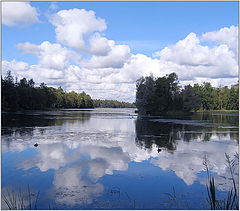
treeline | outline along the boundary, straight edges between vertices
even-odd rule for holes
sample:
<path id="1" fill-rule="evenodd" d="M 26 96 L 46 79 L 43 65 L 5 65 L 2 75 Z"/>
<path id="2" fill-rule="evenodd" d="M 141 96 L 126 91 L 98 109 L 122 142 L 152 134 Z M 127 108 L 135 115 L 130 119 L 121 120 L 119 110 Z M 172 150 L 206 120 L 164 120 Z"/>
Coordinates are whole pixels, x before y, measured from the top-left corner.
<path id="1" fill-rule="evenodd" d="M 163 114 L 167 112 L 171 112 L 181 111 L 185 112 L 201 110 L 239 110 L 239 84 L 233 85 L 229 88 L 226 86 L 217 88 L 213 87 L 210 82 L 205 82 L 200 85 L 195 83 L 193 86 L 189 85 L 182 87 L 179 84 L 178 77 L 175 73 L 171 73 L 171 74 L 161 77 L 156 78 L 152 76 L 142 77 L 138 80 L 136 86 L 137 90 L 136 95 L 136 106 L 140 114 L 148 114 L 152 115 Z"/>
<path id="2" fill-rule="evenodd" d="M 93 101 L 89 95 L 84 92 L 80 93 L 73 92 L 64 92 L 62 88 L 60 87 L 56 89 L 56 88 L 45 86 L 47 84 L 41 83 L 39 87 L 34 87 L 35 83 L 33 79 L 27 80 L 26 78 L 22 78 L 19 82 L 14 82 L 14 79 L 10 71 L 9 71 L 4 79 L 1 79 L 2 101 L 1 99 L 2 106 L 2 110 L 33 110 L 42 109 L 65 108 L 93 108 Z"/>
<path id="3" fill-rule="evenodd" d="M 102 100 L 96 99 L 98 100 L 93 100 L 93 103 L 94 107 L 107 108 L 132 108 L 136 107 L 134 103 L 122 102 L 115 100 Z"/>
<path id="4" fill-rule="evenodd" d="M 93 100 L 89 95 L 84 92 L 80 93 L 77 93 L 73 91 L 69 92 L 66 92 L 60 87 L 56 89 L 56 88 L 46 86 L 46 84 L 42 83 L 36 88 L 33 79 L 27 80 L 26 78 L 22 78 L 18 83 L 17 79 L 14 83 L 14 78 L 11 74 L 11 71 L 8 71 L 7 75 L 3 79 L 1 76 L 1 105 L 3 111 L 32 110 L 56 109 L 59 108 L 83 108 L 106 107 L 119 108 L 131 106 L 132 105 L 128 103 L 109 100 Z"/>

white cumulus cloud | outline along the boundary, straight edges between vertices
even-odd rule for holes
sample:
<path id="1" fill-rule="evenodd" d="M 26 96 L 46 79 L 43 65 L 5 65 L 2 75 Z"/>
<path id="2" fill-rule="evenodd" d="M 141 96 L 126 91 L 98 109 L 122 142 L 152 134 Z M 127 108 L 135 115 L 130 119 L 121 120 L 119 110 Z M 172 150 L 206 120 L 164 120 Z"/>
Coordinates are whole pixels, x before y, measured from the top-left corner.
<path id="1" fill-rule="evenodd" d="M 231 48 L 226 44 L 222 44 L 211 47 L 202 45 L 198 36 L 194 33 L 190 33 L 187 37 L 182 40 L 178 41 L 175 45 L 168 46 L 164 48 L 164 49 L 154 54 L 160 57 L 159 61 L 163 68 L 170 68 L 179 75 L 180 79 L 185 80 L 193 80 L 197 77 L 220 78 L 237 77 L 237 61 Z"/>
<path id="2" fill-rule="evenodd" d="M 85 40 L 84 42 L 85 36 L 86 36 L 90 33 L 96 31 L 102 31 L 106 29 L 106 24 L 104 20 L 105 19 L 98 18 L 95 16 L 95 12 L 90 10 L 91 11 L 87 11 L 84 9 L 78 9 L 74 9 L 66 10 L 62 10 L 52 16 L 51 20 L 50 20 L 52 24 L 57 28 L 55 29 L 57 40 L 62 43 L 69 46 L 74 47 L 78 49 L 84 49 L 85 47 Z"/>
<path id="3" fill-rule="evenodd" d="M 115 45 L 115 42 L 113 41 L 110 42 L 111 50 L 106 56 L 100 56 L 94 55 L 88 60 L 82 63 L 83 66 L 89 68 L 119 68 L 123 67 L 124 63 L 128 62 L 128 61 L 130 58 L 130 50 L 129 46 L 125 45 Z"/>
<path id="4" fill-rule="evenodd" d="M 29 3 L 25 2 L 3 2 L 2 5 L 2 23 L 8 26 L 13 26 L 25 24 L 29 24 L 34 23 L 39 21 L 38 16 L 39 15 L 36 8 L 30 5 Z"/>
<path id="5" fill-rule="evenodd" d="M 210 32 L 204 33 L 201 38 L 204 41 L 211 41 L 216 42 L 220 44 L 225 44 L 230 48 L 236 50 L 237 50 L 238 36 L 238 27 L 236 26 L 229 26 L 231 27 L 226 27 L 219 29 L 221 30 Z"/>
<path id="6" fill-rule="evenodd" d="M 59 44 L 53 44 L 47 41 L 43 42 L 39 45 L 32 44 L 27 42 L 28 43 L 21 43 L 17 45 L 17 49 L 18 48 L 22 50 L 26 53 L 36 55 L 39 59 L 39 63 L 41 67 L 49 68 L 58 69 L 62 70 L 67 67 L 69 58 L 72 58 L 73 54 L 67 48 L 63 47 Z"/>
<path id="7" fill-rule="evenodd" d="M 110 45 L 111 41 L 110 41 L 104 37 L 102 37 L 99 33 L 95 33 L 90 39 L 89 41 L 90 45 L 90 49 L 89 52 L 97 55 L 103 56 L 107 55 L 107 54 L 111 49 Z"/>

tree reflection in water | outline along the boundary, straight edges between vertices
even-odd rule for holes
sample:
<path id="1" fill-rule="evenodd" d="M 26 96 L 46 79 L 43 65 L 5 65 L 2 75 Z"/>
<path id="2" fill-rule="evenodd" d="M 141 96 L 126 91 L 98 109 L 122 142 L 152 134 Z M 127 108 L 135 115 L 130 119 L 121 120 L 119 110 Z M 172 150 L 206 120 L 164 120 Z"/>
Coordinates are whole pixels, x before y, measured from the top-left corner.
<path id="1" fill-rule="evenodd" d="M 29 172 L 35 172 L 39 175 L 34 177 L 34 181 L 39 182 L 41 188 L 41 176 L 52 172 L 52 177 L 46 177 L 50 185 L 46 191 L 48 199 L 60 206 L 65 203 L 67 209 L 72 206 L 77 208 L 85 206 L 91 208 L 98 206 L 104 209 L 110 206 L 100 202 L 101 206 L 94 204 L 97 200 L 105 200 L 110 203 L 113 198 L 109 198 L 108 190 L 121 184 L 120 180 L 125 181 L 133 177 L 130 184 L 121 188 L 121 193 L 134 191 L 131 196 L 138 195 L 138 190 L 133 188 L 139 181 L 140 176 L 133 176 L 132 165 L 136 167 L 134 175 L 141 175 L 141 181 L 145 184 L 145 188 L 151 185 L 151 169 L 159 173 L 155 176 L 164 175 L 169 175 L 169 172 L 174 172 L 174 180 L 158 181 L 160 187 L 159 192 L 163 191 L 162 187 L 169 182 L 176 183 L 180 180 L 184 182 L 184 187 L 205 184 L 207 178 L 202 175 L 203 169 L 203 155 L 207 156 L 213 165 L 211 170 L 216 174 L 216 188 L 224 191 L 228 190 L 230 182 L 223 181 L 223 177 L 228 178 L 228 171 L 225 165 L 225 152 L 232 156 L 236 151 L 238 144 L 238 125 L 237 121 L 238 117 L 233 115 L 229 117 L 224 116 L 220 117 L 209 114 L 205 115 L 197 114 L 190 117 L 166 117 L 150 119 L 133 118 L 127 113 L 105 113 L 101 111 L 94 113 L 84 111 L 67 113 L 62 112 L 45 112 L 44 114 L 36 112 L 28 115 L 16 114 L 2 120 L 4 124 L 2 131 L 2 141 L 3 159 L 7 160 L 7 156 L 21 155 L 21 161 L 17 161 L 17 170 L 10 171 L 13 176 L 17 172 L 21 172 L 25 175 Z M 146 199 L 145 203 L 149 204 L 152 190 L 144 190 L 141 194 L 146 194 L 142 202 Z M 105 186 L 112 178 L 115 182 L 113 187 Z M 142 167 L 143 162 L 150 171 L 145 171 Z M 117 207 L 123 207 L 123 202 L 118 201 Z M 7 174 L 9 168 L 5 165 L 3 171 Z M 32 154 L 31 160 L 27 155 L 30 150 Z M 5 182 L 11 184 L 13 183 L 5 177 Z M 36 148 L 32 146 L 36 143 L 40 145 Z M 24 180 L 24 176 L 20 174 L 19 178 Z M 131 206 L 135 203 L 132 197 Z M 30 176 L 29 180 L 33 181 Z"/>
<path id="2" fill-rule="evenodd" d="M 177 146 L 178 140 L 182 140 L 188 142 L 196 140 L 209 141 L 213 136 L 217 136 L 218 139 L 225 138 L 229 136 L 231 140 L 232 139 L 237 141 L 239 140 L 238 125 L 238 115 L 216 115 L 200 113 L 201 114 L 196 114 L 190 117 L 184 117 L 184 119 L 177 117 L 163 117 L 158 119 L 156 118 L 137 118 L 135 127 L 136 135 L 135 141 L 137 146 L 144 149 L 152 149 L 154 145 L 159 149 L 164 148 L 170 152 L 176 150 Z"/>

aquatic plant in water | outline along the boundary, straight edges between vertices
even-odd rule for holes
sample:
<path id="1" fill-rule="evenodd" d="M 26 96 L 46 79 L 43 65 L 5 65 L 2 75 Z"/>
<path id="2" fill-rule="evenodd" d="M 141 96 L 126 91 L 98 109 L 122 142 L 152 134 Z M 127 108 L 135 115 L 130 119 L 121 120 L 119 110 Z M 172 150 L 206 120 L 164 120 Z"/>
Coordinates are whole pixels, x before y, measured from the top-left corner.
<path id="1" fill-rule="evenodd" d="M 238 190 L 234 176 L 234 173 L 235 167 L 239 165 L 239 155 L 237 152 L 234 156 L 234 159 L 230 159 L 230 157 L 226 152 L 225 154 L 226 160 L 226 164 L 231 174 L 232 186 L 228 191 L 227 193 L 227 197 L 223 199 L 218 199 L 216 192 L 215 180 L 213 176 L 210 173 L 210 171 L 208 165 L 209 162 L 206 156 L 205 157 L 203 163 L 207 172 L 208 179 L 207 188 L 207 200 L 212 210 L 238 210 L 239 208 L 239 203 Z"/>
<path id="2" fill-rule="evenodd" d="M 23 192 L 20 189 L 18 192 L 8 189 L 7 189 L 3 192 L 2 193 L 2 200 L 5 204 L 6 208 L 7 208 L 10 210 L 36 210 L 37 208 L 37 203 L 39 195 L 39 190 L 36 195 L 30 188 L 28 184 L 27 191 Z M 3 207 L 2 208 L 3 210 Z"/>

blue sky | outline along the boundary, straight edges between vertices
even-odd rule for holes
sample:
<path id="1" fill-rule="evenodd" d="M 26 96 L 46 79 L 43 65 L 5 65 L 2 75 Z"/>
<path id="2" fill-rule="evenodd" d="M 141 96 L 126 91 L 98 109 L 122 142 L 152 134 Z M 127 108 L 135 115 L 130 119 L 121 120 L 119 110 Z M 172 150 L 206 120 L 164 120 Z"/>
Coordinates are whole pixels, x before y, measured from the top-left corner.
<path id="1" fill-rule="evenodd" d="M 170 46 L 176 45 L 180 40 L 184 40 L 190 33 L 194 33 L 200 41 L 202 46 L 206 45 L 210 48 L 218 45 L 226 44 L 227 40 L 222 40 L 223 35 L 217 34 L 214 38 L 209 36 L 205 39 L 200 38 L 204 33 L 211 32 L 217 32 L 225 27 L 226 33 L 232 33 L 235 29 L 230 29 L 231 26 L 237 27 L 238 23 L 238 2 L 58 2 L 54 3 L 50 2 L 31 2 L 29 7 L 34 8 L 36 15 L 34 18 L 33 10 L 28 12 L 33 12 L 29 16 L 29 22 L 26 14 L 16 14 L 18 11 L 13 11 L 16 18 L 15 22 L 6 22 L 9 16 L 3 14 L 2 37 L 2 50 L 3 60 L 9 62 L 13 60 L 17 62 L 24 62 L 30 65 L 38 65 L 41 58 L 35 54 L 26 54 L 26 46 L 21 49 L 15 47 L 20 43 L 24 43 L 28 42 L 39 46 L 45 41 L 58 44 L 84 57 L 82 58 L 90 58 L 95 55 L 90 53 L 87 57 L 83 51 L 76 50 L 75 46 L 63 41 L 65 38 L 58 39 L 55 30 L 57 26 L 53 24 L 50 20 L 53 15 L 63 10 L 69 11 L 74 8 L 83 9 L 88 12 L 91 10 L 95 12 L 95 19 L 100 18 L 104 20 L 106 26 L 104 30 L 93 29 L 103 38 L 115 41 L 115 46 L 120 45 L 128 46 L 130 49 L 131 59 L 135 55 L 140 54 L 145 56 L 149 59 L 154 60 L 156 53 Z M 186 82 L 195 80 L 197 76 L 191 79 L 182 77 Z M 76 28 L 78 23 L 82 26 L 84 23 L 74 20 Z M 3 13 L 9 9 L 13 5 L 3 8 Z M 72 89 L 77 86 L 70 86 L 66 85 L 66 89 Z M 137 78 L 136 74 L 132 72 L 133 81 Z M 77 92 L 85 87 L 74 88 Z M 191 39 L 195 39 L 195 43 L 198 48 L 195 36 L 191 36 Z M 171 48 L 172 52 L 177 52 L 177 48 Z M 94 68 L 96 74 L 102 70 Z M 54 82 L 49 84 L 55 86 L 58 84 Z M 219 74 L 226 77 L 221 70 Z M 109 63 L 106 68 L 111 68 Z M 163 58 L 169 58 L 164 54 Z M 68 64 L 76 64 L 76 61 Z M 82 64 L 78 64 L 80 70 Z M 153 60 L 151 65 L 155 66 Z M 50 4 L 55 7 L 50 8 Z M 22 70 L 20 75 L 24 75 Z M 159 54 L 163 55 L 165 51 Z M 109 78 L 107 81 L 112 82 Z M 166 72 L 162 71 L 162 74 Z"/>

